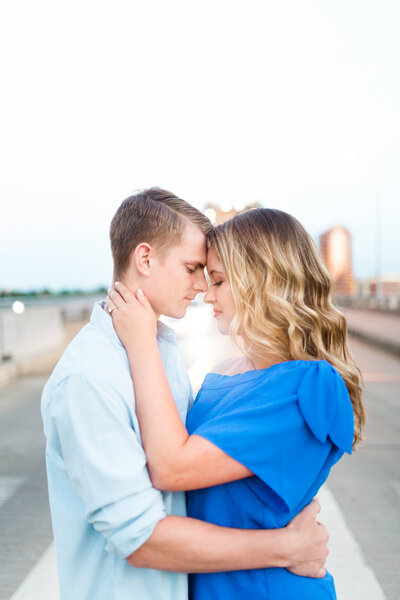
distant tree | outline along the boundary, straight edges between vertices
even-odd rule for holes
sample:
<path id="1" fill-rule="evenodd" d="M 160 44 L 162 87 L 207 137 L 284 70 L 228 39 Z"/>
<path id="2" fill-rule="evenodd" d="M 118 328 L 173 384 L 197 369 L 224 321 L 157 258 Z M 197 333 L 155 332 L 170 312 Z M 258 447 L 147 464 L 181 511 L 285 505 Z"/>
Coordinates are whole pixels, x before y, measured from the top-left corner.
<path id="1" fill-rule="evenodd" d="M 94 290 L 94 293 L 99 294 L 107 294 L 108 288 L 104 286 L 102 287 L 100 287 Z"/>

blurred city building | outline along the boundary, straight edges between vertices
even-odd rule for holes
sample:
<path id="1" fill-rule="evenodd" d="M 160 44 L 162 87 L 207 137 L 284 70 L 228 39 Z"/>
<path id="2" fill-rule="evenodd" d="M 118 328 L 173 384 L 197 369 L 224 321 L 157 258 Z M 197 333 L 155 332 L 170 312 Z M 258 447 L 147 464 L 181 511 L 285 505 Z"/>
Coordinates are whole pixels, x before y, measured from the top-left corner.
<path id="1" fill-rule="evenodd" d="M 352 270 L 351 249 L 351 235 L 349 231 L 342 226 L 338 225 L 330 229 L 320 236 L 320 247 L 323 260 L 332 278 L 335 295 L 341 297 L 352 296 L 355 290 L 355 283 Z"/>
<path id="2" fill-rule="evenodd" d="M 215 226 L 221 224 L 235 216 L 238 213 L 257 208 L 261 208 L 261 204 L 257 202 L 252 203 L 248 204 L 236 202 L 237 203 L 232 204 L 228 202 L 224 202 L 219 205 L 215 203 L 208 203 L 205 208 L 204 212 L 206 215 Z"/>
<path id="3" fill-rule="evenodd" d="M 355 297 L 360 301 L 368 301 L 372 306 L 378 303 L 384 307 L 391 309 L 400 308 L 400 275 L 384 275 L 377 279 L 376 277 L 361 279 L 356 282 Z"/>

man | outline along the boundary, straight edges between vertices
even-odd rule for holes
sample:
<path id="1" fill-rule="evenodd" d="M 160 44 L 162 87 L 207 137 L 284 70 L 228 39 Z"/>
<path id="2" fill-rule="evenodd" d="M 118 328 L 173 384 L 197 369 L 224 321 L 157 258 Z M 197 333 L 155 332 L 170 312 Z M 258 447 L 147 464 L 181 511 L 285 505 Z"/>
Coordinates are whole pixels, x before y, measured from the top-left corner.
<path id="1" fill-rule="evenodd" d="M 42 413 L 47 441 L 46 456 L 52 517 L 59 569 L 61 600 L 165 600 L 187 600 L 187 572 L 210 572 L 276 566 L 285 567 L 301 575 L 322 576 L 327 535 L 323 527 L 316 523 L 317 504 L 308 506 L 286 529 L 270 531 L 226 529 L 185 517 L 185 498 L 183 493 L 162 493 L 153 487 L 149 478 L 134 407 L 134 395 L 127 357 L 103 304 L 96 304 L 89 322 L 72 342 L 61 358 L 43 392 Z M 112 221 L 110 233 L 114 265 L 114 280 L 119 279 L 131 288 L 142 287 L 157 313 L 178 318 L 183 317 L 192 299 L 207 288 L 204 272 L 206 257 L 205 235 L 212 225 L 204 215 L 184 201 L 163 190 L 152 188 L 129 198 L 122 203 Z M 183 420 L 192 401 L 190 383 L 177 350 L 173 331 L 159 322 L 158 343 L 171 389 Z"/>

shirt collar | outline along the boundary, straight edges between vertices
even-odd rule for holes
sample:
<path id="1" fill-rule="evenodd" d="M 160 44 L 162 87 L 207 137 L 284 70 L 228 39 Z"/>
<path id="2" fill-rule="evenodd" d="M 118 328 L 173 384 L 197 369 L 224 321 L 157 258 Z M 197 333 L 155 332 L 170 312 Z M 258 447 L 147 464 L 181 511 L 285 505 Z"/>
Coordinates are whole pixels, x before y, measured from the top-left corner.
<path id="1" fill-rule="evenodd" d="M 104 334 L 115 343 L 123 347 L 114 329 L 111 318 L 104 309 L 105 301 L 101 300 L 94 305 L 90 319 L 91 323 Z M 176 338 L 175 331 L 164 323 L 157 321 L 157 338 L 169 341 L 175 341 Z"/>
<path id="2" fill-rule="evenodd" d="M 123 347 L 114 329 L 110 315 L 104 310 L 105 300 L 101 300 L 98 302 L 96 302 L 93 308 L 90 319 L 91 323 L 98 329 L 108 338 L 113 342 Z"/>
<path id="3" fill-rule="evenodd" d="M 176 335 L 175 331 L 164 323 L 159 320 L 157 322 L 157 337 L 160 339 L 164 339 L 166 340 L 175 342 L 176 340 Z"/>

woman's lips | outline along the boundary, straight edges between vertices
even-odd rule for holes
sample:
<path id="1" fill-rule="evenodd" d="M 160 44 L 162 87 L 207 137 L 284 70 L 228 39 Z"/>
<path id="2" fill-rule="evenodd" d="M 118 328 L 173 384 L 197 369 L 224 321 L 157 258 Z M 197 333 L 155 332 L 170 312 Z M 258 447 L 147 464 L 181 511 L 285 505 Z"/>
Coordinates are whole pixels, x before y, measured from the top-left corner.
<path id="1" fill-rule="evenodd" d="M 222 311 L 214 310 L 214 318 L 218 318 L 222 313 Z"/>

